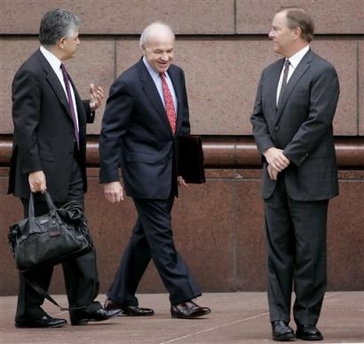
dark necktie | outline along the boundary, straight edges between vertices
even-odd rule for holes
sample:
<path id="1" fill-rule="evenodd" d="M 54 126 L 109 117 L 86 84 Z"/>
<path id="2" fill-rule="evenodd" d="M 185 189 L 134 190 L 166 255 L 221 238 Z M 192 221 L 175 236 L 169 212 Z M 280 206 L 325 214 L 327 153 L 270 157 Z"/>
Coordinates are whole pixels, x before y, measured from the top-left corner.
<path id="1" fill-rule="evenodd" d="M 284 90 L 285 87 L 287 83 L 288 74 L 289 70 L 289 67 L 290 63 L 288 59 L 286 59 L 284 65 L 283 77 L 280 91 L 278 103 L 278 105 L 282 97 Z"/>
<path id="2" fill-rule="evenodd" d="M 71 113 L 73 121 L 74 127 L 74 132 L 75 140 L 77 144 L 77 148 L 79 149 L 79 134 L 77 128 L 77 124 L 76 113 L 74 108 L 74 104 L 72 100 L 69 77 L 65 67 L 63 63 L 62 62 L 61 67 L 61 68 L 65 85 L 67 94 L 69 109 Z"/>
<path id="3" fill-rule="evenodd" d="M 175 133 L 176 129 L 176 119 L 177 117 L 173 101 L 173 99 L 166 81 L 166 76 L 164 73 L 160 73 L 160 74 L 162 81 L 162 85 L 163 93 L 165 104 L 165 108 L 168 119 L 173 133 Z"/>

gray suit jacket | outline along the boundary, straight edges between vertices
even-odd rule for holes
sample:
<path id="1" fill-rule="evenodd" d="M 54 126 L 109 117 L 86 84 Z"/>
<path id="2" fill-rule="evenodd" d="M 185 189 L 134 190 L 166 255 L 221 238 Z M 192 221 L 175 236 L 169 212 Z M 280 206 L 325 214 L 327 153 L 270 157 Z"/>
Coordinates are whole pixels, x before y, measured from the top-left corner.
<path id="1" fill-rule="evenodd" d="M 261 75 L 251 121 L 256 144 L 261 154 L 270 147 L 275 147 L 284 150 L 284 155 L 292 162 L 284 172 L 287 192 L 292 199 L 300 201 L 311 201 L 328 199 L 338 195 L 338 181 L 332 122 L 335 113 L 339 95 L 339 85 L 338 78 L 335 68 L 328 62 L 309 50 L 305 55 L 290 78 L 277 109 L 276 104 L 276 95 L 277 87 L 284 60 L 280 59 L 266 68 Z M 267 165 L 264 158 L 263 175 L 262 198 L 269 198 L 275 189 L 276 181 L 270 179 L 267 170 Z"/>

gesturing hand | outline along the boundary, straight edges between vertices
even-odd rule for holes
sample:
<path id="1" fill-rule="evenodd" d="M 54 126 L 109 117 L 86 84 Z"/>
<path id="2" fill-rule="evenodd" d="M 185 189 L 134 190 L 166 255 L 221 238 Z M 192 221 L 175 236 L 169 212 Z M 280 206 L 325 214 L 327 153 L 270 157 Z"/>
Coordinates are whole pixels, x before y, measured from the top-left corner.
<path id="1" fill-rule="evenodd" d="M 93 84 L 91 82 L 90 87 L 90 107 L 92 111 L 94 111 L 100 107 L 104 99 L 104 92 L 103 88 L 99 86 L 97 87 Z"/>

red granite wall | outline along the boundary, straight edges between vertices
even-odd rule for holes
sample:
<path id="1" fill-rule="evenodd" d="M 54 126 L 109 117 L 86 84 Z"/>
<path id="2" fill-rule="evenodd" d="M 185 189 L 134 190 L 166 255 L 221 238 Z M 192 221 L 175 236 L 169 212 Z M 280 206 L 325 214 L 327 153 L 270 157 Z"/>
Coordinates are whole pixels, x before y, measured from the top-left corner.
<path id="1" fill-rule="evenodd" d="M 7 225 L 20 219 L 22 213 L 19 201 L 6 194 L 8 165 L 12 130 L 11 117 L 11 80 L 19 65 L 38 47 L 37 34 L 40 18 L 45 11 L 54 7 L 66 8 L 79 16 L 84 21 L 80 29 L 81 41 L 76 58 L 66 64 L 81 94 L 86 96 L 89 82 L 102 85 L 107 90 L 116 76 L 141 57 L 138 42 L 140 32 L 150 22 L 157 19 L 170 23 L 177 34 L 176 61 L 185 70 L 189 97 L 193 132 L 205 137 L 204 148 L 208 163 L 207 184 L 184 189 L 174 208 L 173 219 L 176 243 L 205 291 L 265 290 L 264 260 L 265 256 L 262 204 L 259 194 L 260 182 L 259 158 L 252 143 L 249 119 L 261 70 L 277 58 L 267 36 L 274 13 L 282 5 L 299 5 L 305 7 L 314 17 L 316 24 L 316 36 L 312 48 L 336 66 L 341 84 L 341 95 L 334 124 L 340 158 L 340 196 L 332 201 L 330 206 L 328 235 L 329 261 L 329 289 L 334 290 L 358 290 L 364 288 L 364 213 L 363 209 L 364 179 L 364 6 L 363 0 L 274 0 L 52 0 L 2 0 L 0 14 L 0 181 L 0 252 L 4 258 L 1 265 L 0 295 L 16 294 L 17 276 L 6 239 Z M 90 189 L 87 195 L 87 210 L 97 248 L 102 293 L 108 288 L 135 219 L 135 211 L 129 198 L 121 206 L 105 203 L 98 180 L 96 143 L 89 149 L 90 165 L 89 169 Z M 163 292 L 164 288 L 152 265 L 141 283 L 140 292 Z M 89 127 L 89 134 L 97 141 L 103 110 L 100 110 L 95 124 Z M 53 283 L 53 292 L 65 292 L 59 268 Z M 247 138 L 231 149 L 229 143 L 237 137 Z"/>

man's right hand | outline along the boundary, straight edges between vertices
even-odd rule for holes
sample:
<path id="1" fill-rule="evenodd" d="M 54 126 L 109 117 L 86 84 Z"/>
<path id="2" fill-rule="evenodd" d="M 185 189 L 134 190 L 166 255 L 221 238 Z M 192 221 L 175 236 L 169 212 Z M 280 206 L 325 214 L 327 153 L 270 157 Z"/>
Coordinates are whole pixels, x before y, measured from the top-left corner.
<path id="1" fill-rule="evenodd" d="M 104 186 L 104 193 L 105 197 L 109 202 L 114 203 L 119 203 L 124 200 L 123 189 L 122 184 L 118 181 L 114 182 L 112 182 L 103 184 Z"/>
<path id="2" fill-rule="evenodd" d="M 290 160 L 283 154 L 283 150 L 275 148 L 276 147 L 272 147 L 268 149 L 263 153 L 265 157 L 268 164 L 269 166 L 270 164 L 272 168 L 278 172 L 282 171 L 289 166 L 290 162 Z"/>
<path id="3" fill-rule="evenodd" d="M 43 193 L 45 192 L 47 188 L 46 183 L 46 179 L 45 175 L 43 171 L 37 171 L 29 174 L 28 179 L 30 190 L 33 193 L 39 192 Z"/>

